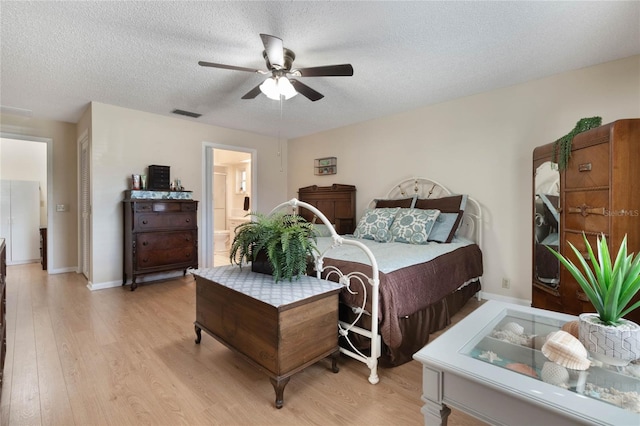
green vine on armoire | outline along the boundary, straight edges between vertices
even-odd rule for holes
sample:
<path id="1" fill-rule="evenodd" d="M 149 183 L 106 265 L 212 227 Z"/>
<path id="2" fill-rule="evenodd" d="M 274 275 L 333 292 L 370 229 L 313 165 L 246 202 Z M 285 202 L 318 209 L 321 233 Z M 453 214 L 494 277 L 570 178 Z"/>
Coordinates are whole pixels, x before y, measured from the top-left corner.
<path id="1" fill-rule="evenodd" d="M 560 138 L 554 142 L 552 153 L 552 162 L 557 163 L 560 171 L 565 169 L 569 160 L 571 153 L 572 139 L 578 134 L 593 128 L 599 127 L 602 123 L 602 118 L 597 116 L 596 117 L 584 118 L 579 120 L 573 130 L 566 135 Z"/>

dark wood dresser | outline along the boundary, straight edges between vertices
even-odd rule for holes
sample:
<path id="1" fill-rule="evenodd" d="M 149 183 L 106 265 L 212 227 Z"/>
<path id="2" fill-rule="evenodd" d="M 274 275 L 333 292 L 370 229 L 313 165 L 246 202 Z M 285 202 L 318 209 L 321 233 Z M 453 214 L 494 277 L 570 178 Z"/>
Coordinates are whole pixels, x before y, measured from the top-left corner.
<path id="1" fill-rule="evenodd" d="M 4 238 L 0 238 L 0 397 L 1 397 L 3 382 L 3 375 L 4 363 L 7 349 L 6 340 L 7 327 L 6 324 L 6 247 Z"/>
<path id="2" fill-rule="evenodd" d="M 336 232 L 341 235 L 353 233 L 356 227 L 356 187 L 352 185 L 334 184 L 330 186 L 321 187 L 316 185 L 300 188 L 298 191 L 298 199 L 315 207 L 323 213 L 331 223 L 335 225 Z M 315 214 L 306 209 L 300 209 L 299 214 L 307 220 L 313 223 Z"/>
<path id="3" fill-rule="evenodd" d="M 188 267 L 198 268 L 198 250 L 197 201 L 193 200 L 149 199 L 125 199 L 123 203 L 124 217 L 124 243 L 123 286 L 130 277 L 132 283 L 131 291 L 137 288 L 136 279 L 138 275 L 182 269 L 185 274 Z"/>
<path id="4" fill-rule="evenodd" d="M 593 248 L 598 235 L 605 234 L 614 259 L 623 238 L 627 235 L 628 252 L 640 253 L 640 119 L 624 119 L 578 134 L 573 139 L 571 157 L 565 170 L 560 173 L 560 220 L 559 243 L 561 252 L 575 263 L 579 262 L 568 244 L 570 241 L 583 255 L 587 253 L 583 238 L 583 231 Z M 574 315 L 595 310 L 570 273 L 563 266 L 560 270 L 560 284 L 557 290 L 557 301 L 551 306 L 540 306 L 536 301 L 536 286 L 534 285 L 534 307 L 558 310 Z M 640 323 L 640 308 L 624 317 Z"/>

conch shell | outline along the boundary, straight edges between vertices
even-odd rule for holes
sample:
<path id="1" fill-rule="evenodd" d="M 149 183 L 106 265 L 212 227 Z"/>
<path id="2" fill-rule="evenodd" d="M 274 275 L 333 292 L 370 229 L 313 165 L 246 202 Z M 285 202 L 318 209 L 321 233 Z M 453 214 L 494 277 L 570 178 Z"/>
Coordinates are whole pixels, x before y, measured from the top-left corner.
<path id="1" fill-rule="evenodd" d="M 579 338 L 579 321 L 575 320 L 577 321 L 570 321 L 564 324 L 561 328 L 561 330 L 565 331 L 577 338 Z"/>
<path id="2" fill-rule="evenodd" d="M 578 370 L 585 370 L 589 368 L 590 362 L 587 356 L 588 354 L 586 349 L 581 342 L 572 335 L 564 331 L 560 330 L 549 334 L 546 341 L 541 350 L 544 355 L 550 360 L 567 368 Z"/>
<path id="3" fill-rule="evenodd" d="M 521 325 L 515 322 L 510 322 L 506 324 L 502 327 L 503 332 L 504 331 L 509 331 L 517 335 L 521 335 L 524 334 L 524 327 Z"/>

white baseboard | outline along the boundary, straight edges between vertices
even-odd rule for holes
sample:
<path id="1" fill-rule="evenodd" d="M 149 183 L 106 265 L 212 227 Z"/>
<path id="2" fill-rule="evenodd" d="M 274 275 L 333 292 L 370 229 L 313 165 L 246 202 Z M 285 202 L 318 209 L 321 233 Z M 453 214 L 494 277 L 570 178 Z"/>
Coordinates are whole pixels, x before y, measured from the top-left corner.
<path id="1" fill-rule="evenodd" d="M 59 268 L 55 269 L 49 269 L 47 270 L 48 274 L 59 274 L 72 272 L 76 273 L 78 272 L 78 268 L 76 266 L 72 266 L 72 267 Z"/>
<path id="2" fill-rule="evenodd" d="M 515 304 L 525 306 L 531 306 L 531 300 L 521 299 L 510 297 L 492 293 L 488 293 L 481 290 L 481 298 L 489 300 L 495 300 L 507 303 Z"/>
<path id="3" fill-rule="evenodd" d="M 179 278 L 183 276 L 183 273 L 180 271 L 175 271 L 171 272 L 151 274 L 142 276 L 138 276 L 136 280 L 138 285 L 147 282 L 168 279 Z M 92 291 L 118 287 L 122 287 L 122 280 L 117 280 L 115 281 L 111 281 L 99 283 L 93 283 L 89 281 L 87 285 L 87 288 Z M 128 280 L 126 285 L 130 285 L 132 281 Z"/>

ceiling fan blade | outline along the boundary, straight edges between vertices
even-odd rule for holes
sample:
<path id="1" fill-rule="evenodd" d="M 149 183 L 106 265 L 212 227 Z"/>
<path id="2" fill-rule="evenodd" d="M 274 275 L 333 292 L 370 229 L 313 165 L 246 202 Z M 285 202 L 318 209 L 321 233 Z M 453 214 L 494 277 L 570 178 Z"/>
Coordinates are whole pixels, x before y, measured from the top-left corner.
<path id="1" fill-rule="evenodd" d="M 260 34 L 265 50 L 269 62 L 275 69 L 282 69 L 284 66 L 284 57 L 283 42 L 280 38 L 273 36 L 265 34 Z"/>
<path id="2" fill-rule="evenodd" d="M 321 99 L 325 96 L 306 85 L 295 79 L 290 79 L 290 81 L 298 93 L 299 93 L 306 97 L 312 101 L 316 101 Z"/>
<path id="3" fill-rule="evenodd" d="M 342 64 L 340 65 L 335 65 L 323 66 L 307 68 L 301 68 L 296 70 L 301 77 L 307 77 L 330 76 L 353 76 L 353 69 L 352 65 L 348 64 Z"/>
<path id="4" fill-rule="evenodd" d="M 230 65 L 221 64 L 202 61 L 197 62 L 201 66 L 219 68 L 233 70 L 251 72 L 259 73 L 262 71 L 255 69 L 242 67 Z"/>
<path id="5" fill-rule="evenodd" d="M 253 99 L 261 93 L 260 86 L 262 83 L 252 89 L 241 98 L 242 99 Z"/>

